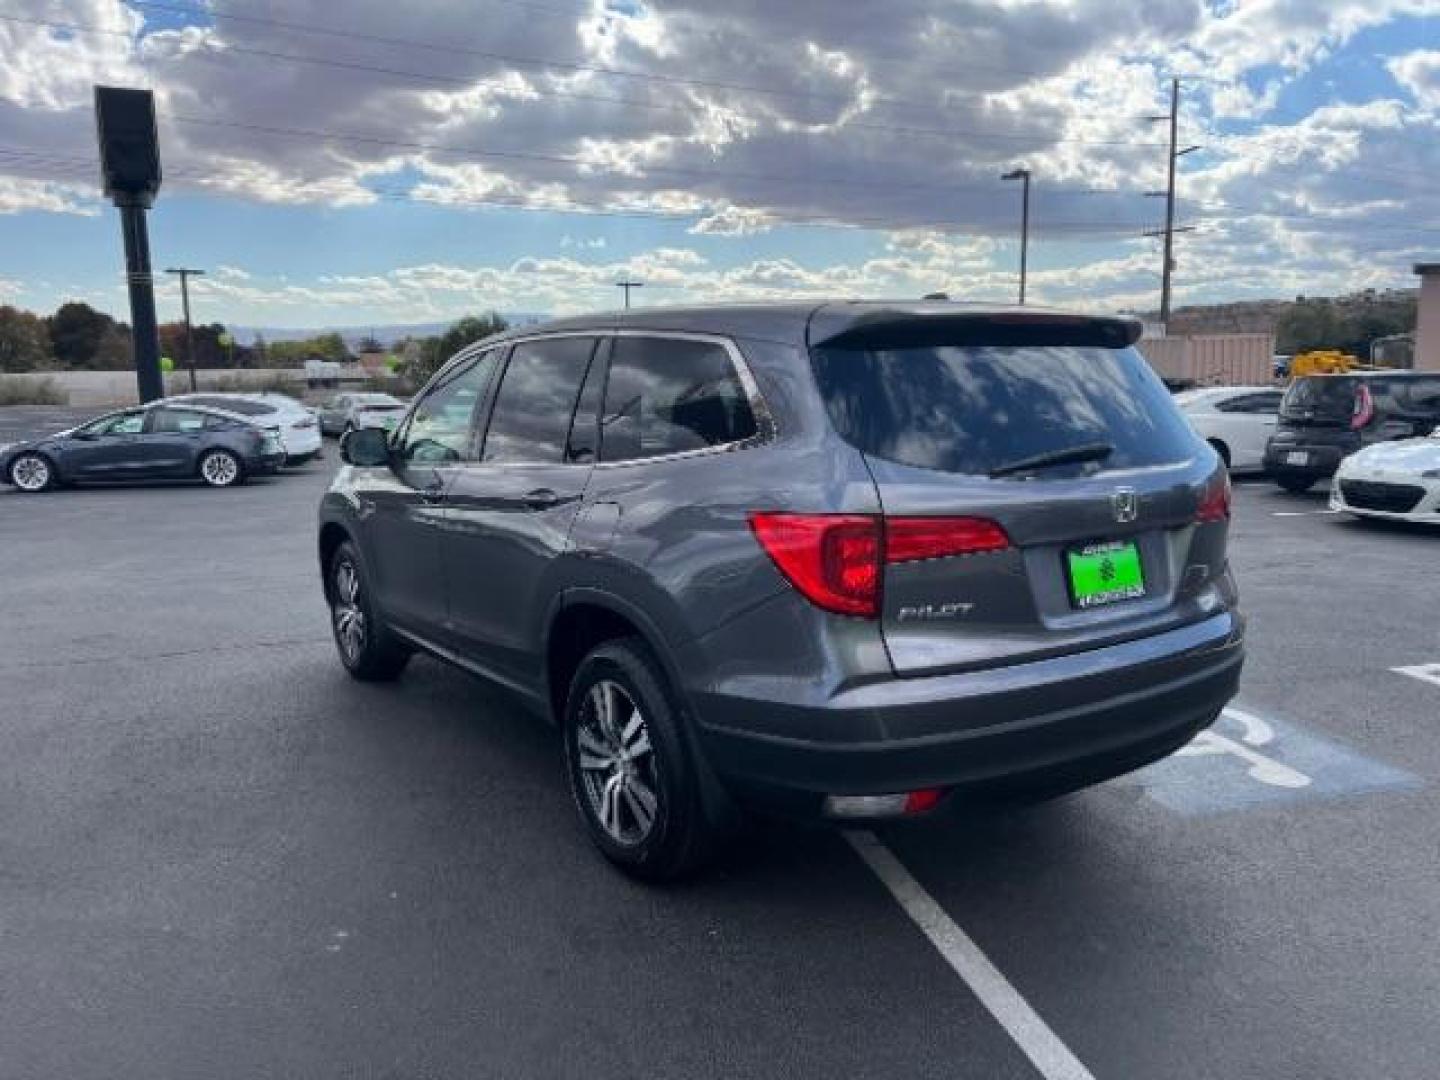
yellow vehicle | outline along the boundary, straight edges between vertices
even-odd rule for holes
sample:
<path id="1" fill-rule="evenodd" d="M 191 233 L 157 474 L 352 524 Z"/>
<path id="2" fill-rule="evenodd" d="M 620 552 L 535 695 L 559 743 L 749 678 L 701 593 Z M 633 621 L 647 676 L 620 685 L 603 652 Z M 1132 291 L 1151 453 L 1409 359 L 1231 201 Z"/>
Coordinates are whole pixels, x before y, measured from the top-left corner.
<path id="1" fill-rule="evenodd" d="M 1289 373 L 1292 378 L 1311 375 L 1330 374 L 1344 374 L 1358 369 L 1363 366 L 1357 357 L 1335 350 L 1316 350 L 1295 356 L 1290 363 Z"/>

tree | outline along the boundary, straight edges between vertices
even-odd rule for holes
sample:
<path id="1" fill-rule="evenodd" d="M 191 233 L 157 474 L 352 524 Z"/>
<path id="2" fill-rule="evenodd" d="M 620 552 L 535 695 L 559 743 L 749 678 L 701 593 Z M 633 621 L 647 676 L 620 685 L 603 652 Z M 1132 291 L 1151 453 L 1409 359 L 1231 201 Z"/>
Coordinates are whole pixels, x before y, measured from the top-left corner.
<path id="1" fill-rule="evenodd" d="M 457 321 L 444 334 L 421 339 L 417 354 L 408 349 L 404 351 L 403 375 L 415 386 L 423 385 L 448 359 L 467 345 L 506 330 L 509 323 L 495 311 L 486 316 L 468 316 Z"/>
<path id="2" fill-rule="evenodd" d="M 30 312 L 6 305 L 0 307 L 0 372 L 28 372 L 45 368 L 52 359 L 50 338 L 45 320 Z"/>
<path id="3" fill-rule="evenodd" d="M 83 302 L 66 302 L 48 319 L 48 328 L 53 350 L 58 366 L 63 369 L 95 369 L 103 366 L 96 360 L 102 344 L 117 324 L 109 315 L 98 311 Z M 113 334 L 110 348 L 113 353 Z"/>

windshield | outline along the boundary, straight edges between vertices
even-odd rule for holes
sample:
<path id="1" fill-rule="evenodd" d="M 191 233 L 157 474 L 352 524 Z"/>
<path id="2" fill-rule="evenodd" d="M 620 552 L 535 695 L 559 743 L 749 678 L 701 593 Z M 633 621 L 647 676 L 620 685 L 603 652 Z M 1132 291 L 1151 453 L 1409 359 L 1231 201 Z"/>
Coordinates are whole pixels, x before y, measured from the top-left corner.
<path id="1" fill-rule="evenodd" d="M 1168 393 L 1136 351 L 1087 346 L 942 346 L 860 350 L 818 349 L 813 358 L 817 381 L 837 431 L 860 450 L 891 461 L 951 472 L 982 475 L 1030 459 L 1098 444 L 1110 446 L 1110 453 L 1090 461 L 1073 461 L 1044 471 L 1044 477 L 1061 477 L 1095 470 L 1181 463 L 1197 453 L 1197 441 Z"/>

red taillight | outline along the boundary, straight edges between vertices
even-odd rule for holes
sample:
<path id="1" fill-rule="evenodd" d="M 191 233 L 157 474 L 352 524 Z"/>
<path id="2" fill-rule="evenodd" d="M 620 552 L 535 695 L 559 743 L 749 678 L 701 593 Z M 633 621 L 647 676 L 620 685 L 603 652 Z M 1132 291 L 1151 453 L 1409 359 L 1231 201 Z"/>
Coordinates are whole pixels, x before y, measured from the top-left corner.
<path id="1" fill-rule="evenodd" d="M 878 609 L 880 566 L 880 519 L 862 515 L 813 515 L 759 512 L 750 514 L 750 524 L 761 545 L 787 579 L 813 604 L 837 613 L 873 617 Z"/>
<path id="2" fill-rule="evenodd" d="M 1375 412 L 1373 397 L 1369 387 L 1360 382 L 1356 388 L 1355 399 L 1350 426 L 1354 430 L 1358 430 L 1364 427 L 1373 419 Z"/>
<path id="3" fill-rule="evenodd" d="M 1228 521 L 1230 517 L 1231 501 L 1231 485 L 1228 472 L 1222 471 L 1208 483 L 1197 508 L 1195 519 L 1197 523 L 1214 523 Z"/>
<path id="4" fill-rule="evenodd" d="M 881 565 L 1002 550 L 1009 547 L 1009 539 L 999 525 L 985 519 L 962 517 L 885 517 L 869 515 L 821 515 L 757 512 L 750 514 L 750 524 L 761 545 L 787 579 L 811 602 L 830 612 L 872 618 L 880 611 Z"/>
<path id="5" fill-rule="evenodd" d="M 1008 536 L 998 524 L 987 519 L 968 517 L 892 517 L 885 519 L 885 562 L 896 563 L 1004 550 L 1010 546 Z"/>
<path id="6" fill-rule="evenodd" d="M 908 815 L 926 813 L 938 806 L 946 793 L 946 788 L 930 788 L 909 792 L 906 797 L 903 813 Z"/>

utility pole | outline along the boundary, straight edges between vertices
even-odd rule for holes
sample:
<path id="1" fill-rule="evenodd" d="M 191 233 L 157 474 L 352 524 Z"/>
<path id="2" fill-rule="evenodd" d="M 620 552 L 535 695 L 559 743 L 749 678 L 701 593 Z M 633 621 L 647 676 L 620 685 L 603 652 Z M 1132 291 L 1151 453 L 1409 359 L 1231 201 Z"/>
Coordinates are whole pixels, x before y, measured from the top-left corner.
<path id="1" fill-rule="evenodd" d="M 167 268 L 166 273 L 179 275 L 181 284 L 183 312 L 185 328 L 187 360 L 189 371 L 190 388 L 192 393 L 197 391 L 196 363 L 188 293 L 188 280 L 190 276 L 203 276 L 204 270 L 188 268 Z"/>
<path id="2" fill-rule="evenodd" d="M 1168 122 L 1169 130 L 1167 165 L 1167 186 L 1165 192 L 1147 192 L 1152 197 L 1164 196 L 1166 200 L 1165 226 L 1163 230 L 1144 235 L 1163 235 L 1163 256 L 1160 319 L 1162 325 L 1168 326 L 1171 312 L 1172 276 L 1174 267 L 1173 246 L 1175 232 L 1191 231 L 1191 227 L 1175 227 L 1176 178 L 1178 158 L 1201 148 L 1196 145 L 1177 150 L 1180 79 L 1174 76 L 1171 81 L 1171 101 L 1168 115 L 1146 117 L 1153 122 Z"/>
<path id="3" fill-rule="evenodd" d="M 1024 306 L 1026 298 L 1027 258 L 1031 173 L 1028 168 L 1018 168 L 1003 175 L 1001 180 L 1010 180 L 1019 179 L 1023 180 L 1019 292 L 1019 305 Z"/>
<path id="4" fill-rule="evenodd" d="M 627 311 L 631 307 L 630 298 L 632 289 L 637 289 L 643 287 L 644 283 L 639 281 L 626 279 L 616 283 L 617 287 L 622 289 L 624 294 L 624 307 Z"/>

